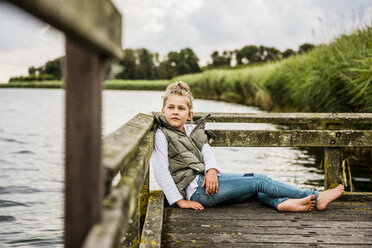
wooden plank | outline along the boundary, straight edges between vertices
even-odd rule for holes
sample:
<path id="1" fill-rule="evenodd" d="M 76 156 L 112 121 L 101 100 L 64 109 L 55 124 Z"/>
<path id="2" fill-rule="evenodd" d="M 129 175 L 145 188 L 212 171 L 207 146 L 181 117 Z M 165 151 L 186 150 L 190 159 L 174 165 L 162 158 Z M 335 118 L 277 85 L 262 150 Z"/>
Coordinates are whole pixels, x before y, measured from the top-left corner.
<path id="1" fill-rule="evenodd" d="M 164 199 L 164 195 L 162 191 L 152 191 L 150 195 L 147 213 L 142 233 L 140 247 L 141 248 L 153 247 L 151 248 L 161 247 L 161 238 L 163 222 L 163 213 Z"/>
<path id="2" fill-rule="evenodd" d="M 339 148 L 328 147 L 324 149 L 324 190 L 325 190 L 337 187 L 338 185 L 342 183 L 341 172 L 341 149 Z"/>
<path id="3" fill-rule="evenodd" d="M 149 174 L 150 170 L 148 170 L 145 176 L 144 182 L 142 186 L 139 198 L 140 206 L 139 217 L 140 215 L 140 230 L 142 230 L 145 220 L 148 207 L 148 203 L 150 195 L 150 190 L 149 192 L 150 184 L 150 178 Z M 148 163 L 147 167 L 151 166 Z"/>
<path id="4" fill-rule="evenodd" d="M 124 185 L 128 186 L 130 190 L 129 206 L 129 220 L 130 224 L 125 238 L 122 244 L 126 247 L 137 247 L 140 240 L 140 222 L 139 215 L 140 203 L 139 198 L 142 187 L 145 181 L 145 178 L 149 170 L 149 161 L 153 149 L 154 139 L 154 133 L 150 130 L 145 136 L 139 147 L 136 155 L 131 163 L 121 171 L 122 175 L 118 185 Z"/>
<path id="5" fill-rule="evenodd" d="M 103 184 L 101 167 L 101 92 L 104 75 L 104 61 L 99 55 L 93 54 L 87 49 L 66 38 L 66 68 L 65 83 L 66 93 L 65 97 L 66 105 L 66 115 L 65 150 L 66 154 L 65 161 L 65 207 L 65 243 L 66 247 L 80 247 L 86 235 L 94 224 L 100 220 L 103 190 Z"/>
<path id="6" fill-rule="evenodd" d="M 214 243 L 211 241 L 201 241 L 195 242 L 189 241 L 183 242 L 179 241 L 179 242 L 165 244 L 163 247 L 172 248 L 172 247 L 179 248 L 204 248 L 208 247 L 219 248 L 232 248 L 239 247 L 237 248 L 246 247 L 278 247 L 282 248 L 291 247 L 299 247 L 299 244 L 276 243 L 253 243 L 255 242 L 247 243 L 238 243 L 240 242 L 232 243 Z M 347 244 L 343 245 L 344 244 L 314 244 L 310 243 L 308 244 L 301 244 L 300 248 L 301 247 L 311 247 L 336 248 L 343 247 L 347 248 L 351 247 L 360 248 L 370 248 L 370 245 L 362 245 L 358 244 L 358 245 Z"/>
<path id="7" fill-rule="evenodd" d="M 341 227 L 339 228 L 330 229 L 327 227 L 318 228 L 308 227 L 304 228 L 290 227 L 266 227 L 248 226 L 241 227 L 225 227 L 218 230 L 215 228 L 205 228 L 201 229 L 197 227 L 189 227 L 171 226 L 167 226 L 167 234 L 192 234 L 196 235 L 213 234 L 217 235 L 221 233 L 231 233 L 254 234 L 261 234 L 274 233 L 277 235 L 319 235 L 330 234 L 336 236 L 348 236 L 352 235 L 349 230 L 352 230 L 354 235 L 359 236 L 363 236 L 370 235 L 372 231 L 372 228 L 359 229 L 345 229 Z"/>
<path id="8" fill-rule="evenodd" d="M 372 147 L 372 130 L 339 130 L 335 131 L 323 130 L 210 130 L 215 133 L 217 137 L 212 144 L 214 146 L 225 147 Z"/>
<path id="9" fill-rule="evenodd" d="M 264 243 L 268 244 L 272 243 L 297 244 L 300 246 L 302 244 L 325 244 L 344 245 L 348 244 L 359 245 L 372 245 L 372 240 L 371 236 L 366 236 L 360 235 L 351 236 L 314 235 L 279 235 L 267 233 L 262 235 L 263 234 L 251 234 L 234 233 L 230 234 L 218 234 L 220 235 L 211 234 L 199 235 L 197 236 L 193 234 L 167 234 L 164 238 L 167 243 L 176 243 L 181 241 L 186 242 L 197 243 L 200 241 L 210 241 L 213 243 L 249 243 Z"/>
<path id="10" fill-rule="evenodd" d="M 89 233 L 86 238 L 82 247 L 85 248 L 102 248 L 100 247 L 111 248 L 109 247 L 115 248 L 120 247 L 121 240 L 128 228 L 129 210 L 129 201 L 130 197 L 129 188 L 125 185 L 115 188 L 114 188 L 110 194 L 111 195 L 106 196 L 104 202 L 104 207 L 102 213 L 102 221 L 94 226 Z"/>
<path id="11" fill-rule="evenodd" d="M 336 201 L 340 201 L 344 202 L 346 201 L 357 202 L 371 202 L 372 200 L 372 192 L 344 192 L 343 195 Z"/>
<path id="12" fill-rule="evenodd" d="M 119 183 L 105 199 L 104 203 L 105 207 L 103 211 L 103 218 L 101 222 L 95 226 L 89 234 L 83 246 L 88 248 L 114 247 L 119 247 L 123 238 L 129 227 L 135 211 L 138 203 L 137 199 L 142 185 L 143 184 L 145 175 L 148 170 L 148 163 L 153 147 L 153 133 L 148 132 L 142 141 L 134 158 L 122 173 L 122 176 Z"/>
<path id="13" fill-rule="evenodd" d="M 307 227 L 311 226 L 315 228 L 320 228 L 326 226 L 333 228 L 337 228 L 341 226 L 348 228 L 372 228 L 372 223 L 367 221 L 357 221 L 353 222 L 349 220 L 337 221 L 339 220 L 315 220 L 313 221 L 303 220 L 242 220 L 238 219 L 234 220 L 233 219 L 227 220 L 208 220 L 204 219 L 202 220 L 194 219 L 190 220 L 184 219 L 167 219 L 167 224 L 169 225 L 190 226 L 209 227 L 215 228 L 221 230 L 226 227 L 235 227 L 237 226 L 242 227 L 246 226 L 269 227 Z"/>
<path id="14" fill-rule="evenodd" d="M 138 114 L 118 129 L 104 138 L 103 141 L 103 165 L 105 172 L 105 182 L 106 188 L 105 193 L 107 194 L 110 189 L 112 180 L 120 170 L 124 170 L 128 164 L 134 157 L 136 153 L 140 143 L 143 138 L 148 132 L 151 127 L 152 127 L 154 119 L 152 115 L 148 115 L 140 113 Z"/>
<path id="15" fill-rule="evenodd" d="M 74 1 L 76 0 L 35 0 L 31 1 L 25 0 L 9 0 L 9 1 L 65 33 L 66 36 L 74 40 L 78 43 L 103 55 L 110 55 L 118 58 L 122 58 L 121 37 L 121 15 L 110 0 L 93 1 L 85 0 Z"/>
<path id="16" fill-rule="evenodd" d="M 247 220 L 251 221 L 256 220 L 268 221 L 273 220 L 277 220 L 284 219 L 290 221 L 295 222 L 299 220 L 305 221 L 309 220 L 310 221 L 314 220 L 319 221 L 346 221 L 350 220 L 359 221 L 365 221 L 368 219 L 372 219 L 372 212 L 370 207 L 364 206 L 358 206 L 351 209 L 349 214 L 347 210 L 343 211 L 338 209 L 337 214 L 327 212 L 326 214 L 320 214 L 316 211 L 306 214 L 298 214 L 294 213 L 290 214 L 276 213 L 266 213 L 263 217 L 258 211 L 236 212 L 209 212 L 204 214 L 194 213 L 190 213 L 184 212 L 174 213 L 167 211 L 168 220 L 187 219 L 192 219 L 205 220 L 212 219 L 218 221 L 224 222 L 227 220 L 241 220 L 239 221 Z"/>
<path id="17" fill-rule="evenodd" d="M 194 119 L 196 120 L 203 116 L 207 114 L 212 114 L 208 121 L 213 122 L 242 123 L 262 123 L 297 124 L 306 124 L 329 123 L 356 124 L 372 124 L 372 113 L 216 113 L 210 112 L 206 113 L 200 112 L 194 113 Z"/>

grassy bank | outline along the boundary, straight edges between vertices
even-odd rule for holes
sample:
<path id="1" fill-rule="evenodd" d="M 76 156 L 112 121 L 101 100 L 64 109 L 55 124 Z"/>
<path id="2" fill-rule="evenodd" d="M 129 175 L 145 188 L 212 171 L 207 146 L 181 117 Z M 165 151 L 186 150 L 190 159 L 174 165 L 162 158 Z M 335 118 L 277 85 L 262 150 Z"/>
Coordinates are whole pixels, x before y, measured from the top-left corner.
<path id="1" fill-rule="evenodd" d="M 61 88 L 62 86 L 62 82 L 57 80 L 58 81 L 27 81 L 29 82 L 18 81 L 20 82 L 16 81 L 11 83 L 5 84 L 0 84 L 0 88 Z"/>
<path id="2" fill-rule="evenodd" d="M 162 91 L 166 88 L 170 81 L 166 80 L 105 80 L 105 89 L 122 90 L 158 90 Z M 63 84 L 62 81 L 32 81 L 30 82 L 14 82 L 7 84 L 0 84 L 0 88 L 58 88 L 63 88 Z"/>
<path id="3" fill-rule="evenodd" d="M 358 30 L 354 34 L 340 37 L 330 44 L 317 47 L 308 54 L 295 56 L 282 61 L 236 70 L 212 70 L 197 74 L 180 76 L 171 81 L 179 79 L 189 83 L 194 92 L 195 96 L 208 99 L 215 99 L 257 106 L 267 110 L 276 111 L 330 112 L 372 112 L 372 26 L 363 30 Z"/>

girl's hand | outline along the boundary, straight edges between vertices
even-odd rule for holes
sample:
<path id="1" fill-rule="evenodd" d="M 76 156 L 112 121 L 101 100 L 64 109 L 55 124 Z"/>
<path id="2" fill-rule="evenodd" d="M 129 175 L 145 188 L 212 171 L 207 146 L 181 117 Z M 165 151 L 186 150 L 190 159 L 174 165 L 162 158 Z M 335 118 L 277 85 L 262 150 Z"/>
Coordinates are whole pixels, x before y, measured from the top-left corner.
<path id="1" fill-rule="evenodd" d="M 194 201 L 190 201 L 182 199 L 176 202 L 176 204 L 181 208 L 185 208 L 198 210 L 202 210 L 205 208 L 198 202 Z"/>
<path id="2" fill-rule="evenodd" d="M 212 168 L 208 170 L 206 175 L 203 181 L 202 186 L 202 187 L 206 186 L 206 194 L 208 195 L 212 195 L 216 192 L 218 192 L 218 183 L 217 170 Z"/>

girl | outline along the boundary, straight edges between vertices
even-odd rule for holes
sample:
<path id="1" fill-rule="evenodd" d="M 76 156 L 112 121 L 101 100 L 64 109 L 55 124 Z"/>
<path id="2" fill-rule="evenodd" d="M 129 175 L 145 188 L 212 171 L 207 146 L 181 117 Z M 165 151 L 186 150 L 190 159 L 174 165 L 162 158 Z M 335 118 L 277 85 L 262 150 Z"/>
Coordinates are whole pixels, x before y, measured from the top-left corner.
<path id="1" fill-rule="evenodd" d="M 191 121 L 193 116 L 193 97 L 187 84 L 183 82 L 176 82 L 168 86 L 163 97 L 163 107 L 160 115 L 154 115 L 159 127 L 155 134 L 155 144 L 151 159 L 155 177 L 159 185 L 163 191 L 169 204 L 172 205 L 176 204 L 181 208 L 187 208 L 201 210 L 205 207 L 212 207 L 222 203 L 236 203 L 243 202 L 252 196 L 258 193 L 258 197 L 267 204 L 274 207 L 279 211 L 311 211 L 314 207 L 318 210 L 325 210 L 329 203 L 341 196 L 344 190 L 343 185 L 322 192 L 300 189 L 290 185 L 272 180 L 265 175 L 252 173 L 242 174 L 222 174 L 214 154 L 208 142 L 208 136 L 204 128 L 208 116 L 204 116 L 194 124 L 186 124 L 187 120 Z"/>

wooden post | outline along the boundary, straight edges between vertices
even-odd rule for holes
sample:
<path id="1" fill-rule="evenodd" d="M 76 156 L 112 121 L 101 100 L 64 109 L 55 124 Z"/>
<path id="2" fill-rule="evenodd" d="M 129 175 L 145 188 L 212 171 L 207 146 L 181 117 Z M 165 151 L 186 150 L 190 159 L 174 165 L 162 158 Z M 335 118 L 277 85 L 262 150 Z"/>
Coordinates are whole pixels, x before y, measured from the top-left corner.
<path id="1" fill-rule="evenodd" d="M 324 190 L 337 187 L 341 182 L 341 174 L 340 170 L 341 160 L 341 150 L 340 148 L 336 148 L 328 147 L 329 148 L 324 148 Z M 338 130 L 340 129 L 340 125 L 336 124 L 326 124 L 326 129 L 331 130 Z M 334 138 L 334 139 L 329 142 L 335 144 L 336 144 L 338 136 Z"/>
<path id="2" fill-rule="evenodd" d="M 147 170 L 144 181 L 141 191 L 139 199 L 140 203 L 140 229 L 141 231 L 146 217 L 146 215 L 148 204 L 149 194 L 150 196 L 149 189 L 150 188 L 149 181 L 149 170 Z M 149 168 L 149 162 L 147 162 L 147 168 Z"/>
<path id="3" fill-rule="evenodd" d="M 66 151 L 65 163 L 65 247 L 80 247 L 91 227 L 100 220 L 101 216 L 103 185 L 101 169 L 101 93 L 104 74 L 104 60 L 97 54 L 70 39 L 66 36 L 65 80 L 65 86 L 66 92 L 65 99 L 66 103 L 65 116 L 66 125 L 65 128 L 65 153 Z"/>
<path id="4" fill-rule="evenodd" d="M 340 178 L 341 178 L 340 170 L 341 158 L 341 153 L 340 148 L 325 148 L 324 157 L 324 190 L 337 187 L 341 182 Z"/>

